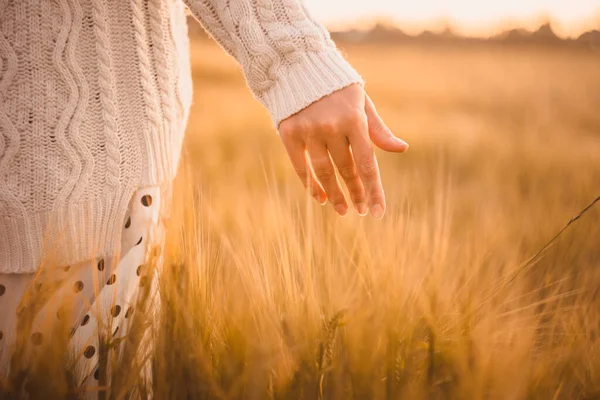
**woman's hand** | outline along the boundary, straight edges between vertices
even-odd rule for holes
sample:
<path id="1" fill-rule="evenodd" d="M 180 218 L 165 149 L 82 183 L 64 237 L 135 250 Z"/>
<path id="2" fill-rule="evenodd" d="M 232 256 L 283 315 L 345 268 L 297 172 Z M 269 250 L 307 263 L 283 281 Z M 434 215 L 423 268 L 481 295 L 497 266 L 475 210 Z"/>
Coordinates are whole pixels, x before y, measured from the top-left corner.
<path id="1" fill-rule="evenodd" d="M 382 218 L 385 211 L 385 198 L 377 162 L 373 150 L 372 143 L 385 151 L 402 153 L 407 150 L 409 144 L 395 137 L 379 116 L 373 103 L 361 85 L 354 84 L 329 95 L 282 121 L 279 126 L 279 132 L 296 172 L 313 197 L 322 205 L 328 200 L 340 215 L 345 215 L 349 207 L 334 169 L 334 162 L 340 175 L 348 188 L 352 202 L 360 215 L 366 215 L 369 210 L 376 219 Z"/>

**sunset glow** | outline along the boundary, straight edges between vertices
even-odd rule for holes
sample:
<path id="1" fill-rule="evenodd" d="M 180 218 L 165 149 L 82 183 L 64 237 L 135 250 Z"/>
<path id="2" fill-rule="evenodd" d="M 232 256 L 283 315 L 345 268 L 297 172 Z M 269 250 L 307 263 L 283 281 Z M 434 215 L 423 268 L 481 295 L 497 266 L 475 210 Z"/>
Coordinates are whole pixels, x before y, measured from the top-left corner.
<path id="1" fill-rule="evenodd" d="M 545 21 L 550 20 L 557 34 L 568 37 L 576 36 L 587 30 L 600 28 L 600 0 L 513 0 L 493 1 L 459 0 L 424 0 L 414 1 L 392 0 L 371 0 L 367 1 L 345 0 L 305 0 L 306 4 L 315 16 L 332 28 L 349 27 L 365 27 L 378 20 L 383 20 L 396 23 L 404 30 L 410 33 L 416 33 L 425 29 L 440 30 L 449 27 L 456 32 L 465 35 L 486 36 L 495 34 L 502 30 L 517 27 L 535 29 Z"/>

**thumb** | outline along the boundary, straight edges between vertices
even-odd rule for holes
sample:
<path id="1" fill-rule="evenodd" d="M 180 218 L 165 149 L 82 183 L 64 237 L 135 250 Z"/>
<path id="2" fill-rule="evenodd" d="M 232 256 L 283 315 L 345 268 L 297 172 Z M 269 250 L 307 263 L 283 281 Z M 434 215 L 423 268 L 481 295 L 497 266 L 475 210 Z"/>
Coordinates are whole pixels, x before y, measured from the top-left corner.
<path id="1" fill-rule="evenodd" d="M 381 149 L 390 152 L 403 152 L 407 150 L 409 146 L 406 142 L 396 137 L 386 125 L 378 114 L 374 104 L 368 95 L 366 95 L 365 106 L 365 110 L 367 117 L 369 133 L 370 138 L 375 145 Z"/>

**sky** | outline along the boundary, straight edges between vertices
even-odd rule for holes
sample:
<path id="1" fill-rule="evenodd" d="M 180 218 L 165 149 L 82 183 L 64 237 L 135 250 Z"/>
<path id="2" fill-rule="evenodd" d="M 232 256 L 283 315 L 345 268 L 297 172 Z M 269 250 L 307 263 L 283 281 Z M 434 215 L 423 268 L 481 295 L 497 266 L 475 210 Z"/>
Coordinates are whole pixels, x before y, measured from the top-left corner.
<path id="1" fill-rule="evenodd" d="M 586 30 L 600 28 L 600 0 L 304 0 L 307 6 L 314 16 L 331 28 L 342 28 L 350 26 L 365 27 L 379 19 L 396 23 L 404 30 L 410 33 L 417 33 L 425 29 L 441 30 L 448 26 L 458 34 L 480 36 L 489 36 L 507 28 L 520 27 L 533 30 L 546 20 L 551 21 L 555 30 L 559 35 L 567 37 L 577 36 Z"/>

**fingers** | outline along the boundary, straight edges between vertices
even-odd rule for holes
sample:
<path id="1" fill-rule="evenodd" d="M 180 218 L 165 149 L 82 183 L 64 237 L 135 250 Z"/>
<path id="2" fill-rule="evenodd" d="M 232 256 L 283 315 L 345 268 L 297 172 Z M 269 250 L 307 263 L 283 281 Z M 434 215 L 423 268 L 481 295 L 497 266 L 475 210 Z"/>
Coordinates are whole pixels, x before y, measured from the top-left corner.
<path id="1" fill-rule="evenodd" d="M 313 141 L 308 144 L 308 152 L 311 160 L 313 172 L 325 191 L 329 200 L 338 214 L 343 215 L 347 214 L 348 206 L 346 200 L 339 182 L 336 175 L 335 170 L 325 143 L 321 141 Z"/>
<path id="2" fill-rule="evenodd" d="M 350 143 L 356 166 L 359 175 L 362 181 L 368 201 L 370 213 L 377 219 L 382 218 L 385 212 L 385 198 L 384 194 L 378 166 L 371 142 L 365 133 L 367 126 L 357 126 L 350 137 Z"/>
<path id="3" fill-rule="evenodd" d="M 337 140 L 333 140 L 326 145 L 340 175 L 344 181 L 349 191 L 351 199 L 358 213 L 363 216 L 367 214 L 368 208 L 365 191 L 362 183 L 346 137 L 341 137 Z"/>
<path id="4" fill-rule="evenodd" d="M 294 167 L 303 183 L 320 203 L 324 203 L 328 199 L 333 205 L 337 212 L 343 215 L 347 212 L 348 206 L 336 173 L 336 168 L 348 188 L 352 200 L 359 213 L 364 215 L 368 209 L 375 218 L 382 218 L 385 211 L 385 197 L 376 158 L 373 151 L 373 144 L 386 151 L 395 152 L 405 152 L 409 146 L 402 140 L 395 137 L 379 116 L 373 103 L 360 85 L 351 85 L 324 97 L 278 123 L 278 129 Z"/>
<path id="5" fill-rule="evenodd" d="M 369 128 L 369 135 L 374 144 L 383 150 L 391 152 L 404 152 L 409 148 L 408 144 L 402 140 L 394 136 L 390 129 L 385 124 L 377 112 L 373 102 L 368 95 L 366 95 L 365 106 L 365 110 L 367 117 Z"/>
<path id="6" fill-rule="evenodd" d="M 327 200 L 327 195 L 315 178 L 314 174 L 308 162 L 304 144 L 299 141 L 289 140 L 285 140 L 284 145 L 294 168 L 296 172 L 303 184 L 309 191 L 312 197 L 320 203 L 318 204 L 324 204 Z"/>

